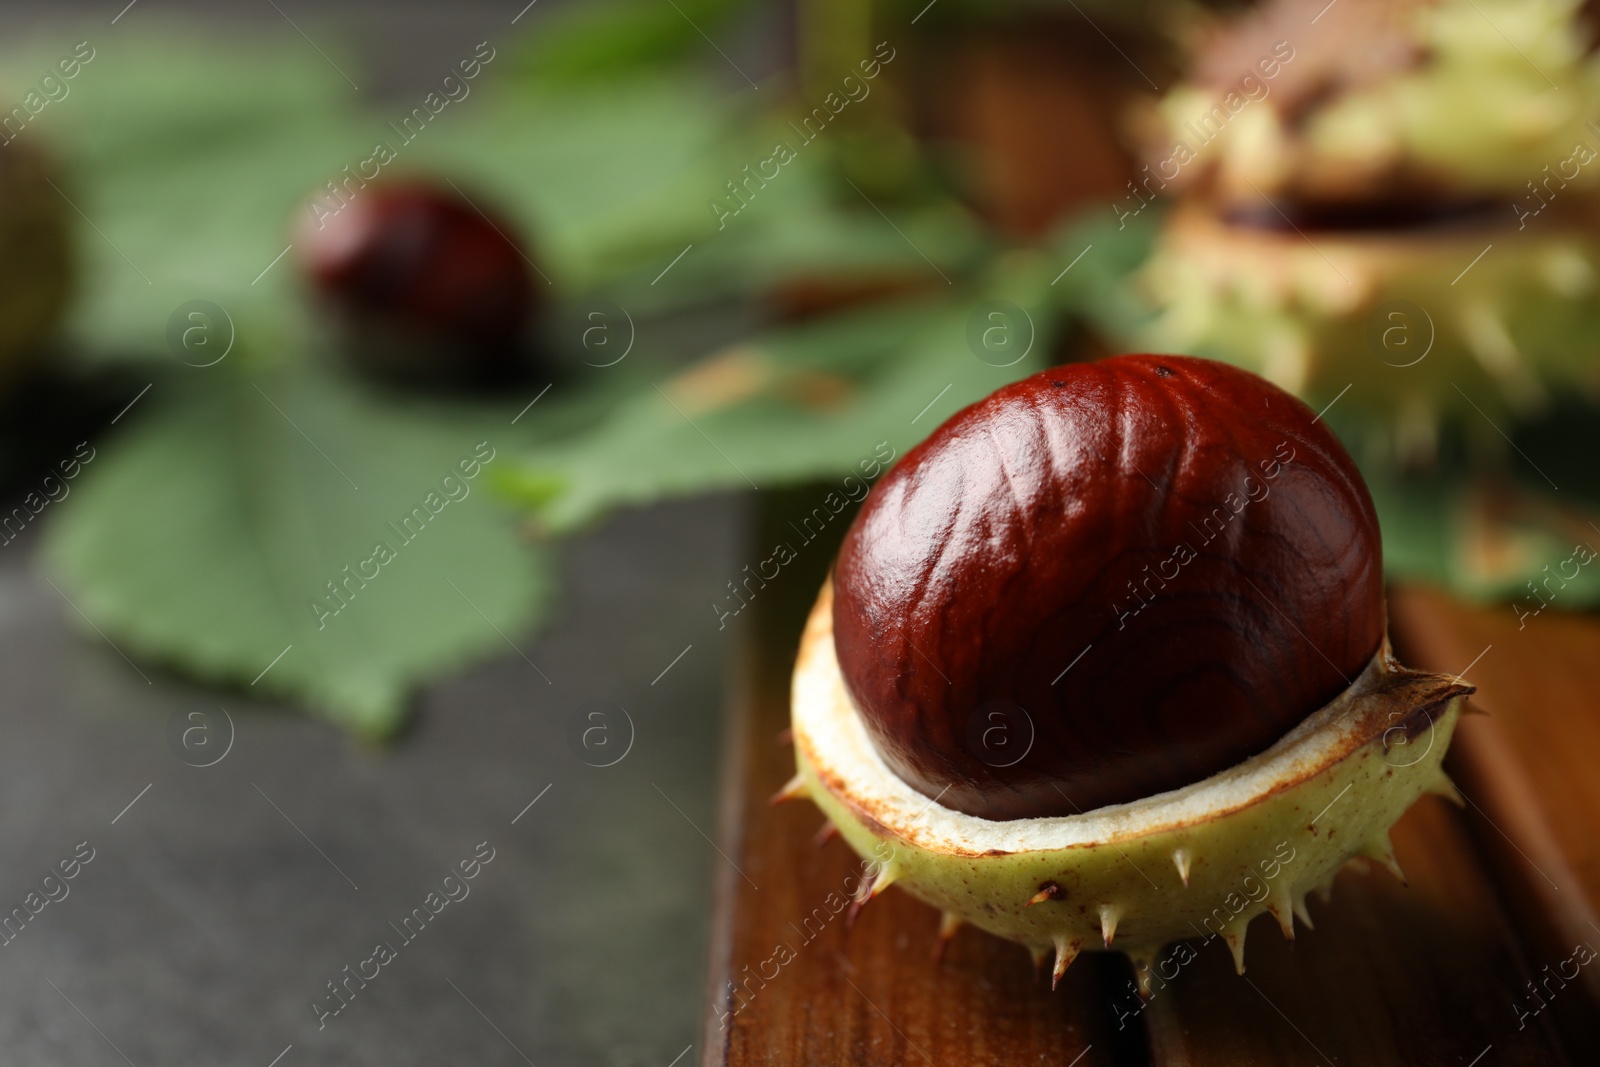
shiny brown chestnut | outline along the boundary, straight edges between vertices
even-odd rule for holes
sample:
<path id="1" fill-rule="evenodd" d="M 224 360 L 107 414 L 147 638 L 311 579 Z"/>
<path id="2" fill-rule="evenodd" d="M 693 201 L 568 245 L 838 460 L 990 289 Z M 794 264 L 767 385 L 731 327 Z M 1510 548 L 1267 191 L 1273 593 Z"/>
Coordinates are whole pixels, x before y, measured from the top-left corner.
<path id="1" fill-rule="evenodd" d="M 1348 453 L 1305 404 L 1257 376 L 1225 364 L 1179 356 L 1132 355 L 1054 368 L 1002 389 L 952 417 L 883 478 L 848 531 L 834 574 L 833 630 L 841 675 L 879 754 L 898 777 L 944 807 L 991 819 L 1065 815 L 1136 800 L 1202 780 L 1264 750 L 1351 685 L 1379 649 L 1385 626 L 1379 529 L 1370 497 Z M 1009 750 L 991 745 L 992 723 L 1002 727 Z"/>
<path id="2" fill-rule="evenodd" d="M 540 302 L 527 255 L 509 222 L 486 213 L 454 189 L 422 178 L 377 181 L 354 192 L 336 211 L 323 213 L 303 226 L 296 247 L 315 290 L 340 314 L 350 342 L 346 350 L 359 367 L 388 379 L 411 382 L 479 383 L 513 377 L 523 353 L 527 328 Z"/>

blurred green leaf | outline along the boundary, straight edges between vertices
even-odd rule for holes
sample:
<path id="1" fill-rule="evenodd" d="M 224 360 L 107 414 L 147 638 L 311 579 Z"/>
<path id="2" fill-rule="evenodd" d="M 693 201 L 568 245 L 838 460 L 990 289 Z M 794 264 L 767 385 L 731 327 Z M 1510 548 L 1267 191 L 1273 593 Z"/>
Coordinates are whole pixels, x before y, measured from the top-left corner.
<path id="1" fill-rule="evenodd" d="M 1452 516 L 1456 512 L 1460 486 L 1447 485 L 1437 479 L 1403 479 L 1387 468 L 1366 472 L 1366 481 L 1380 519 L 1386 576 L 1392 581 L 1412 581 L 1448 587 L 1453 584 L 1450 562 L 1453 546 Z"/>
<path id="2" fill-rule="evenodd" d="M 717 353 L 673 377 L 641 388 L 620 384 L 611 414 L 584 433 L 515 458 L 496 474 L 496 483 L 531 509 L 544 527 L 557 533 L 581 525 L 613 508 L 662 498 L 717 491 L 762 488 L 855 472 L 883 446 L 900 455 L 961 407 L 1042 366 L 1052 339 L 1053 319 L 1034 311 L 1031 329 L 1013 314 L 1006 324 L 1017 363 L 1002 368 L 980 360 L 968 342 L 973 319 L 988 327 L 978 297 L 968 294 L 959 300 L 901 302 L 772 332 Z M 1022 331 L 1034 332 L 1030 347 Z"/>
<path id="3" fill-rule="evenodd" d="M 534 255 L 562 292 L 579 292 L 637 271 L 649 282 L 687 242 L 704 238 L 714 220 L 704 202 L 718 187 L 736 155 L 732 133 L 735 112 L 701 79 L 685 75 L 670 79 L 637 78 L 561 91 L 489 95 L 464 101 L 460 121 L 430 129 L 402 158 L 409 166 L 450 175 L 467 191 L 482 190 L 488 204 L 501 205 L 530 232 Z"/>
<path id="4" fill-rule="evenodd" d="M 834 279 L 895 274 L 934 280 L 970 267 L 993 247 L 974 218 L 951 202 L 881 214 L 871 202 L 833 175 L 829 143 L 806 144 L 783 124 L 752 118 L 748 104 L 715 90 L 702 77 L 637 77 L 578 89 L 491 97 L 468 119 L 420 147 L 412 159 L 484 191 L 526 221 L 548 272 L 569 295 L 606 286 L 612 298 L 639 313 L 764 294 L 779 282 L 798 276 Z M 794 149 L 795 158 L 778 168 L 769 163 L 779 139 Z M 750 177 L 764 163 L 771 180 Z M 728 187 L 736 183 L 744 204 Z"/>
<path id="5" fill-rule="evenodd" d="M 1366 475 L 1383 528 L 1386 573 L 1391 580 L 1421 582 L 1442 586 L 1463 597 L 1480 601 L 1507 601 L 1535 614 L 1546 603 L 1564 611 L 1594 608 L 1600 600 L 1600 509 L 1573 494 L 1551 492 L 1547 486 L 1483 475 L 1471 479 L 1456 469 L 1427 479 L 1398 477 L 1385 470 Z"/>
<path id="6" fill-rule="evenodd" d="M 307 326 L 299 301 L 292 256 L 266 269 L 289 243 L 290 218 L 309 194 L 361 155 L 371 135 L 354 114 L 355 91 L 301 41 L 230 42 L 225 49 L 212 39 L 174 28 L 170 37 L 130 36 L 98 51 L 69 84 L 70 94 L 47 108 L 23 135 L 39 137 L 58 149 L 68 168 L 61 192 L 82 216 L 77 242 L 82 264 L 80 291 L 69 318 L 68 332 L 91 358 L 166 355 L 167 318 L 180 303 L 205 298 L 223 306 L 261 351 L 286 354 L 303 349 Z M 32 53 L 7 59 L 11 70 L 44 69 L 45 55 Z"/>
<path id="7" fill-rule="evenodd" d="M 547 596 L 546 563 L 515 532 L 512 517 L 486 492 L 489 478 L 527 438 L 510 424 L 515 408 L 412 409 L 353 393 L 343 385 L 302 375 L 220 375 L 204 391 L 163 380 L 137 422 L 89 464 L 48 537 L 47 558 L 76 607 L 128 656 L 169 665 L 204 680 L 298 701 L 337 724 L 371 737 L 390 733 L 403 722 L 410 688 L 477 657 L 508 653 L 507 642 L 535 624 Z M 470 480 L 458 465 L 493 455 Z M 530 666 L 529 685 L 547 684 Z"/>
<path id="8" fill-rule="evenodd" d="M 384 174 L 429 173 L 447 178 L 489 210 L 505 213 L 530 236 L 531 252 L 560 299 L 579 300 L 601 289 L 636 315 L 760 294 L 797 275 L 842 279 L 898 273 L 935 279 L 976 261 L 987 245 L 975 220 L 950 204 L 890 212 L 893 223 L 832 174 L 831 131 L 807 145 L 784 124 L 757 111 L 748 91 L 731 94 L 700 73 L 632 70 L 603 81 L 531 88 L 511 77 L 510 56 L 501 56 L 410 143 L 390 126 L 409 112 L 404 100 L 367 108 L 347 82 L 299 41 L 270 40 L 220 51 L 203 37 L 170 38 L 129 38 L 97 55 L 72 82 L 72 93 L 41 116 L 39 132 L 60 147 L 71 175 L 62 190 L 86 221 L 77 234 L 84 275 L 67 330 L 91 358 L 167 357 L 167 319 L 182 302 L 205 298 L 223 307 L 260 354 L 291 361 L 314 333 L 293 249 L 295 223 L 310 218 L 310 198 L 357 167 L 381 140 L 398 153 Z M 796 145 L 797 157 L 759 187 L 743 171 L 769 159 L 779 138 Z M 727 188 L 736 179 L 753 196 L 736 217 L 720 219 L 712 201 L 740 205 Z M 13 58 L 16 70 L 45 69 L 46 58 Z M 690 253 L 657 283 L 661 271 L 690 244 Z M 687 28 L 682 17 L 665 4 L 659 10 Z"/>
<path id="9" fill-rule="evenodd" d="M 754 8 L 747 0 L 674 0 L 671 4 L 652 0 L 595 0 L 561 8 L 540 23 L 538 33 L 530 35 L 512 62 L 523 75 L 536 84 L 559 85 L 576 81 L 635 74 L 646 68 L 683 65 L 689 59 L 704 58 L 713 48 L 702 35 L 722 28 L 734 15 Z"/>
<path id="10" fill-rule="evenodd" d="M 1119 223 L 1108 210 L 1094 208 L 1060 226 L 1050 241 L 1065 271 L 1051 287 L 1059 307 L 1087 323 L 1113 343 L 1122 343 L 1139 336 L 1153 314 L 1149 302 L 1137 292 L 1132 277 L 1153 252 L 1164 214 L 1156 210 Z"/>

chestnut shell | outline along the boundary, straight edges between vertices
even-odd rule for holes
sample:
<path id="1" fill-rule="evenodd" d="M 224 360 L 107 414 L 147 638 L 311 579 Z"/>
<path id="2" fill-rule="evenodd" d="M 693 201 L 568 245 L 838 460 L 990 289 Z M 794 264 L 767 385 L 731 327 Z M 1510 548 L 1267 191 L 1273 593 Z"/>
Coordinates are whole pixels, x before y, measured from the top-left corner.
<path id="1" fill-rule="evenodd" d="M 844 681 L 880 754 L 898 777 L 944 806 L 989 819 L 1066 815 L 1153 795 L 1203 779 L 1263 750 L 1346 688 L 1378 650 L 1385 628 L 1379 527 L 1368 491 L 1347 452 L 1304 403 L 1246 370 L 1192 357 L 1131 355 L 1051 369 L 1002 389 L 953 416 L 884 476 L 846 535 L 833 575 L 835 643 Z"/>
<path id="2" fill-rule="evenodd" d="M 513 378 L 520 358 L 524 332 L 539 303 L 530 265 L 513 225 L 481 210 L 455 190 L 419 177 L 377 181 L 358 191 L 336 213 L 303 227 L 301 256 L 315 289 L 344 316 L 354 340 L 350 353 L 357 363 L 383 376 L 406 381 L 492 381 Z"/>

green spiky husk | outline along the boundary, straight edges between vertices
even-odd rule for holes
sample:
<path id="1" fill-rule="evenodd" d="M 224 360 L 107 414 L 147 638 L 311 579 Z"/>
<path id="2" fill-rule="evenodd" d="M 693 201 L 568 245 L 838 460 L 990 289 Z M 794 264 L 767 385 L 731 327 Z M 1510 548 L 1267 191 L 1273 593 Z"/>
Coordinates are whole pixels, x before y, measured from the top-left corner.
<path id="1" fill-rule="evenodd" d="M 1315 234 L 1230 227 L 1203 203 L 1188 203 L 1173 213 L 1139 281 L 1160 311 L 1140 339 L 1153 348 L 1208 355 L 1243 365 L 1319 407 L 1349 389 L 1341 403 L 1377 416 L 1370 421 L 1399 455 L 1428 457 L 1441 419 L 1454 418 L 1493 434 L 1483 420 L 1527 414 L 1563 388 L 1593 392 L 1600 384 L 1600 352 L 1582 340 L 1600 333 L 1600 228 L 1577 210 L 1562 219 L 1553 212 L 1525 228 L 1478 226 L 1428 232 Z"/>
<path id="2" fill-rule="evenodd" d="M 1157 159 L 1177 160 L 1159 169 L 1163 178 L 1185 188 L 1208 187 L 1232 202 L 1258 204 L 1263 195 L 1281 201 L 1369 200 L 1398 194 L 1500 198 L 1521 198 L 1580 143 L 1595 143 L 1589 123 L 1600 104 L 1600 57 L 1592 50 L 1583 0 L 1369 0 L 1348 5 L 1310 33 L 1307 19 L 1323 7 L 1319 0 L 1278 0 L 1235 22 L 1200 49 L 1201 75 L 1167 93 L 1159 106 Z M 1564 177 L 1561 188 L 1600 188 L 1600 170 L 1587 165 Z M 1172 157 L 1179 144 L 1191 151 Z"/>
<path id="3" fill-rule="evenodd" d="M 1455 795 L 1439 766 L 1470 688 L 1453 679 L 1408 670 L 1395 663 L 1385 646 L 1351 688 L 1266 752 L 1228 771 L 1171 793 L 1070 817 L 992 822 L 946 809 L 898 780 L 878 757 L 844 687 L 833 651 L 830 597 L 826 589 L 807 626 L 794 678 L 793 719 L 797 776 L 788 793 L 809 796 L 855 851 L 878 870 L 873 895 L 892 883 L 945 913 L 947 933 L 960 921 L 1028 946 L 1037 956 L 1054 949 L 1057 975 L 1080 950 L 1115 948 L 1145 964 L 1172 941 L 1220 936 L 1230 945 L 1242 972 L 1245 929 L 1254 917 L 1270 911 L 1288 935 L 1309 891 L 1328 886 L 1338 869 L 1355 856 L 1372 857 L 1398 873 L 1388 841 L 1388 829 L 1423 792 Z M 1029 904 L 1052 884 L 1058 889 L 1051 898 Z"/>

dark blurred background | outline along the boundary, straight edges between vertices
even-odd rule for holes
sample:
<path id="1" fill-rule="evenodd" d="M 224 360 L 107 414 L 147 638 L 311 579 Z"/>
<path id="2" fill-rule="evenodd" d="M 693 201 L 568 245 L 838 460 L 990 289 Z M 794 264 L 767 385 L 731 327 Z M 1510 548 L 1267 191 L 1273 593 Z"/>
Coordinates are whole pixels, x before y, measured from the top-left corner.
<path id="1" fill-rule="evenodd" d="M 34 566 L 35 529 L 0 553 L 0 660 L 7 738 L 0 748 L 0 890 L 13 908 L 85 840 L 96 857 L 5 949 L 0 972 L 0 1058 L 19 1064 L 206 1063 L 247 1065 L 441 1063 L 668 1064 L 701 1035 L 711 878 L 713 813 L 723 674 L 732 643 L 703 640 L 654 687 L 650 683 L 691 638 L 742 546 L 744 504 L 722 496 L 631 511 L 568 543 L 560 557 L 565 591 L 542 639 L 508 635 L 551 679 L 548 686 L 513 652 L 425 691 L 404 744 L 379 749 L 279 707 L 194 686 L 146 665 L 142 673 L 90 630 Z M 363 95 L 408 101 L 521 6 L 470 2 L 313 5 L 140 0 L 112 27 L 116 4 L 15 2 L 0 9 L 0 39 L 37 39 L 56 52 L 155 14 L 228 40 L 292 34 L 283 14 L 359 59 Z M 49 387 L 12 406 L 9 423 L 29 425 L 10 447 L 9 510 L 55 457 L 114 417 L 134 387 L 65 398 Z M 312 1001 L 331 1003 L 326 983 L 358 965 L 425 896 L 484 840 L 497 858 L 344 1012 L 319 1028 Z M 570 712 L 597 698 L 625 706 L 637 732 L 633 751 L 614 768 L 586 766 L 566 742 Z M 186 766 L 169 747 L 169 724 L 221 723 L 225 706 L 237 731 L 228 755 L 213 767 Z M 766 33 L 730 45 L 755 69 L 776 61 Z M 540 0 L 517 25 L 531 28 L 562 0 Z"/>

